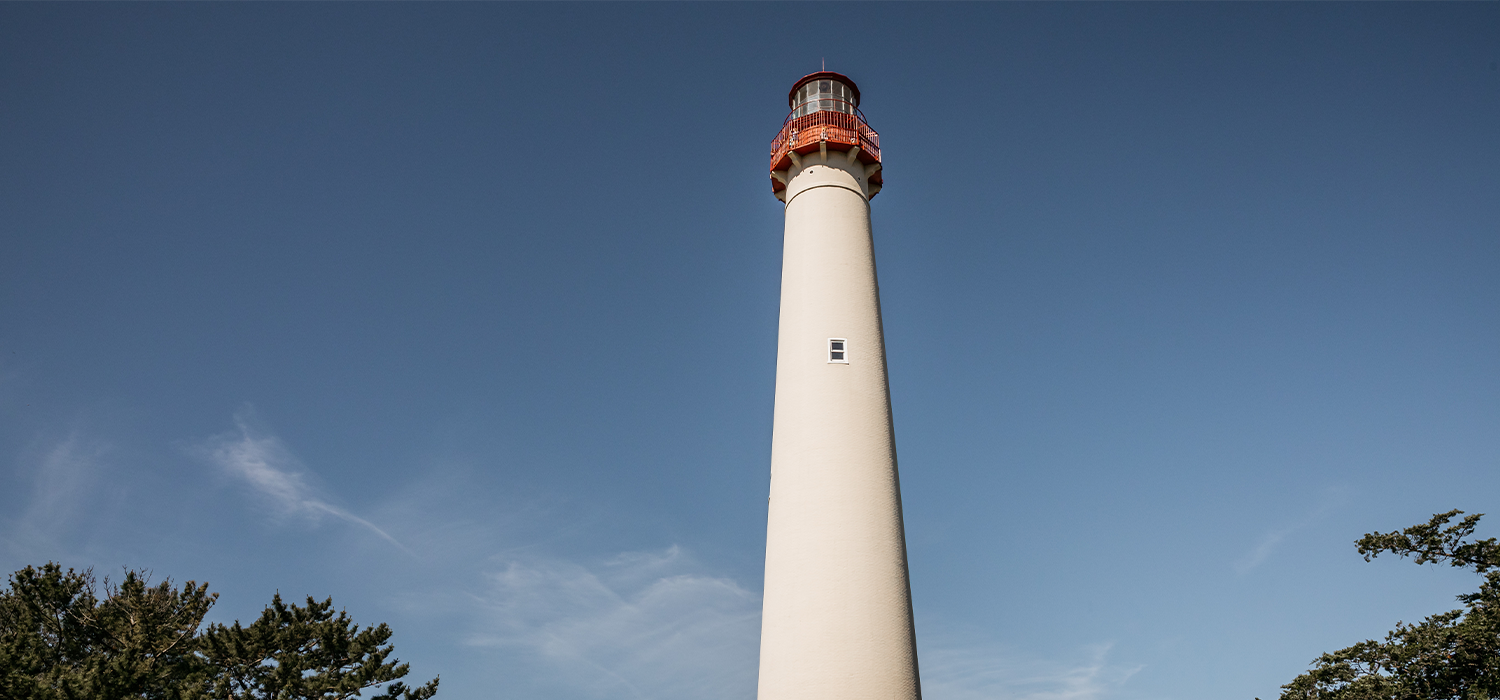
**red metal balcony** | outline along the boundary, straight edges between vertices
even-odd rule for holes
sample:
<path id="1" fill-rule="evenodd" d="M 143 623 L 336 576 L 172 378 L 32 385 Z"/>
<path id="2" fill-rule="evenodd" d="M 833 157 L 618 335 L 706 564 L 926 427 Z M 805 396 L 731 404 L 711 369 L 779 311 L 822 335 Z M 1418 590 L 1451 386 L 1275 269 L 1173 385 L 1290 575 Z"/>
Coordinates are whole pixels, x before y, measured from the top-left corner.
<path id="1" fill-rule="evenodd" d="M 781 130 L 771 144 L 770 167 L 771 172 L 788 169 L 791 165 L 789 153 L 794 152 L 800 155 L 820 150 L 821 144 L 826 143 L 829 150 L 845 152 L 856 146 L 860 149 L 858 161 L 867 164 L 880 162 L 879 134 L 870 127 L 857 109 L 852 114 L 838 111 L 819 111 L 801 116 L 788 115 Z M 773 177 L 771 181 L 774 193 L 785 189 L 785 184 Z M 878 171 L 870 176 L 870 183 L 883 184 L 882 174 Z"/>

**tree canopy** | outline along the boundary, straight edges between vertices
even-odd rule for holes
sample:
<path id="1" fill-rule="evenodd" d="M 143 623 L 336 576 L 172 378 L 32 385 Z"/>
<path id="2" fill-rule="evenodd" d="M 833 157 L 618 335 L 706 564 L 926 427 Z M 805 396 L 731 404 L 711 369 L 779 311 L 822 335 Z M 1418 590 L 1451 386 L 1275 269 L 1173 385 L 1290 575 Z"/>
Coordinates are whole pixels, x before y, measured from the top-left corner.
<path id="1" fill-rule="evenodd" d="M 249 626 L 212 624 L 201 630 L 203 618 L 219 596 L 191 580 L 178 589 L 168 580 L 153 586 L 142 573 L 128 570 L 118 586 L 106 580 L 101 589 L 91 571 L 78 572 L 50 563 L 39 568 L 28 567 L 11 575 L 8 588 L 0 593 L 0 698 L 19 700 L 200 700 L 346 700 L 374 691 L 373 700 L 426 700 L 436 694 L 438 679 L 414 688 L 398 680 L 408 675 L 408 666 L 392 658 L 391 631 L 385 624 L 360 629 L 343 611 L 334 612 L 331 599 L 319 602 L 309 596 L 305 606 L 286 605 L 278 593 L 260 617 Z"/>
<path id="2" fill-rule="evenodd" d="M 1367 534 L 1355 543 L 1367 562 L 1385 552 L 1412 559 L 1417 564 L 1436 563 L 1472 570 L 1484 577 L 1477 592 L 1457 596 L 1464 607 L 1431 616 L 1415 624 L 1400 623 L 1381 641 L 1368 640 L 1319 657 L 1311 670 L 1284 686 L 1281 700 L 1493 700 L 1500 697 L 1500 546 L 1495 539 L 1469 540 L 1482 515 L 1475 513 L 1449 526 L 1449 522 L 1464 512 L 1456 510 L 1434 515 L 1429 522 L 1394 532 Z"/>

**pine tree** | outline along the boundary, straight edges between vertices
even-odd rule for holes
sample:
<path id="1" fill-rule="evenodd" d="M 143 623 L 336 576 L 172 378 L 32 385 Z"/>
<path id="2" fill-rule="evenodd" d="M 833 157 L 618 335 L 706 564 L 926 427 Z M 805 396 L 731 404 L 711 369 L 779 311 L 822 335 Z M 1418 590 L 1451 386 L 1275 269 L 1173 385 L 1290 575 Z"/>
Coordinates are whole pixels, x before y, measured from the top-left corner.
<path id="1" fill-rule="evenodd" d="M 398 680 L 408 674 L 408 665 L 388 659 L 393 649 L 387 643 L 392 633 L 386 624 L 361 630 L 343 611 L 333 612 L 331 598 L 320 602 L 308 597 L 306 607 L 284 604 L 278 593 L 260 618 L 247 627 L 212 625 L 203 636 L 203 654 L 215 671 L 210 696 L 227 700 L 339 700 L 358 697 L 361 691 L 390 683 L 374 700 L 425 700 L 436 694 L 437 679 L 419 688 L 408 688 Z"/>
<path id="2" fill-rule="evenodd" d="M 178 590 L 169 580 L 152 587 L 139 572 L 128 571 L 118 587 L 104 581 L 104 598 L 100 600 L 92 572 L 63 571 L 51 562 L 39 569 L 28 567 L 12 575 L 9 589 L 0 595 L 0 697 L 51 699 L 179 698 L 189 696 L 203 674 L 201 661 L 193 655 L 198 627 L 217 596 L 191 581 Z"/>
<path id="3" fill-rule="evenodd" d="M 0 591 L 0 700 L 348 700 L 373 691 L 372 700 L 426 700 L 436 694 L 437 679 L 415 689 L 402 683 L 409 666 L 391 658 L 391 630 L 385 624 L 361 629 L 342 611 L 334 613 L 331 598 L 320 602 L 308 597 L 306 607 L 284 605 L 278 593 L 259 619 L 248 626 L 215 624 L 200 632 L 202 620 L 218 596 L 191 580 L 179 589 L 168 580 L 152 586 L 148 575 L 129 570 L 117 587 L 105 579 L 101 596 L 91 571 L 78 572 L 50 563 L 40 568 L 28 567 L 11 576 L 8 589 Z"/>
<path id="4" fill-rule="evenodd" d="M 1430 522 L 1389 533 L 1370 533 L 1356 542 L 1367 562 L 1385 551 L 1403 557 L 1411 557 L 1416 564 L 1441 563 L 1472 570 L 1485 577 L 1477 592 L 1458 596 L 1465 607 L 1429 617 L 1416 624 L 1401 623 L 1381 641 L 1369 640 L 1319 657 L 1311 670 L 1284 686 L 1281 700 L 1493 700 L 1500 697 L 1500 546 L 1494 538 L 1468 541 L 1482 515 L 1470 515 L 1451 527 L 1447 524 L 1463 511 L 1455 510 L 1433 516 Z"/>

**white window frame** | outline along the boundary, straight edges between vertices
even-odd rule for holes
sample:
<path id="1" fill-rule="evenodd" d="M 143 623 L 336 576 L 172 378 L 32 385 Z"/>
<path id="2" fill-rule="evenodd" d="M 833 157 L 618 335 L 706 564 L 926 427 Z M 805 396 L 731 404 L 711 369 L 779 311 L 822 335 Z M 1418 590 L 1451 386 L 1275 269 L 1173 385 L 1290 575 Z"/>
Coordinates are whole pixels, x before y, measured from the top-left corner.
<path id="1" fill-rule="evenodd" d="M 847 338 L 829 338 L 827 348 L 828 363 L 833 364 L 849 364 L 849 344 Z M 841 352 L 843 356 L 842 359 L 834 359 L 833 352 Z M 835 350 L 833 346 L 835 342 L 842 343 L 842 350 Z"/>

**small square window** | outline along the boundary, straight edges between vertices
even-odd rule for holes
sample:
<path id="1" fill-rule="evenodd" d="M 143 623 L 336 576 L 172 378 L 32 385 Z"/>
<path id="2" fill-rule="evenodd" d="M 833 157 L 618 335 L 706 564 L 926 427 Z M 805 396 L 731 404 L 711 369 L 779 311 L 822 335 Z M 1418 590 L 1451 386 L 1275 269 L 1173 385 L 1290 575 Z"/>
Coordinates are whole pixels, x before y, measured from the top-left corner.
<path id="1" fill-rule="evenodd" d="M 847 340 L 842 338 L 830 338 L 828 341 L 828 363 L 848 363 Z"/>

